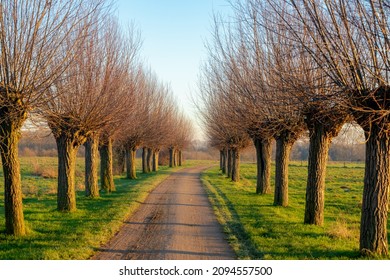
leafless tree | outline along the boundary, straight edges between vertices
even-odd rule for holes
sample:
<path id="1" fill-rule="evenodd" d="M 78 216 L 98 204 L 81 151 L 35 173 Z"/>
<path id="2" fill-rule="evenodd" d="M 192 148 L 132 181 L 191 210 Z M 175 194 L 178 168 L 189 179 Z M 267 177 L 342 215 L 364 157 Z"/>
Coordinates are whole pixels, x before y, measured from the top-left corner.
<path id="1" fill-rule="evenodd" d="M 89 142 L 97 145 L 96 135 L 101 129 L 115 123 L 119 116 L 123 114 L 126 110 L 124 99 L 120 92 L 123 88 L 122 83 L 127 74 L 126 63 L 122 64 L 125 56 L 121 48 L 121 36 L 117 24 L 113 18 L 101 21 L 103 15 L 99 15 L 100 21 L 88 26 L 88 36 L 85 38 L 83 48 L 64 73 L 62 79 L 57 82 L 47 91 L 47 95 L 58 95 L 42 106 L 42 113 L 47 120 L 57 142 L 59 166 L 58 173 L 58 197 L 57 206 L 59 211 L 72 211 L 76 209 L 74 182 L 74 172 L 75 156 L 78 148 L 89 138 Z M 88 185 L 89 194 L 97 195 L 97 188 Z M 105 135 L 101 134 L 100 141 L 105 140 Z M 88 171 L 96 172 L 96 169 Z"/>
<path id="2" fill-rule="evenodd" d="M 286 5 L 291 8 L 295 21 L 287 21 L 293 17 L 284 17 L 284 24 L 293 36 L 293 40 L 310 55 L 315 64 L 338 91 L 333 96 L 331 104 L 337 102 L 353 115 L 355 120 L 365 130 L 366 140 L 366 158 L 360 240 L 360 251 L 365 254 L 374 253 L 382 255 L 386 255 L 388 251 L 387 228 L 387 222 L 389 171 L 389 138 L 388 121 L 389 103 L 387 96 L 389 92 L 389 49 L 390 45 L 389 34 L 389 8 L 386 1 L 362 1 L 354 0 L 350 1 L 294 0 L 289 1 L 269 1 L 277 14 L 281 7 Z"/>
<path id="3" fill-rule="evenodd" d="M 58 80 L 73 59 L 85 34 L 80 30 L 81 22 L 88 21 L 89 16 L 102 8 L 104 1 L 82 1 L 74 0 L 66 1 L 56 0 L 48 1 L 44 0 L 30 1 L 5 0 L 0 3 L 0 119 L 1 154 L 3 165 L 5 185 L 5 199 L 6 233 L 16 235 L 24 235 L 25 231 L 23 214 L 19 163 L 18 159 L 17 148 L 20 130 L 30 111 L 47 101 L 44 92 L 52 86 L 54 81 Z M 63 47 L 67 44 L 68 48 Z"/>

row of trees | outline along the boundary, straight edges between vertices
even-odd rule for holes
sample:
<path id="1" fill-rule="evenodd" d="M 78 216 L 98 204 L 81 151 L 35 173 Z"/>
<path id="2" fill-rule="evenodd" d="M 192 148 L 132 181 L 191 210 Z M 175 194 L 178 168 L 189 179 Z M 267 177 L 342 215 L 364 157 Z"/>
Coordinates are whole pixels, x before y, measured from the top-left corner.
<path id="1" fill-rule="evenodd" d="M 126 159 L 129 178 L 135 179 L 134 151 L 140 147 L 149 152 L 147 156 L 157 161 L 159 151 L 163 146 L 179 150 L 185 146 L 189 139 L 190 124 L 179 111 L 172 97 L 169 87 L 160 82 L 152 72 L 143 65 L 139 57 L 141 42 L 139 33 L 131 26 L 124 30 L 119 25 L 117 19 L 113 17 L 110 3 L 103 0 L 39 0 L 35 1 L 19 0 L 8 0 L 0 2 L 0 146 L 5 186 L 5 217 L 7 234 L 18 236 L 25 235 L 22 201 L 20 167 L 18 156 L 18 143 L 22 126 L 30 115 L 47 124 L 56 140 L 58 155 L 58 178 L 57 207 L 59 211 L 69 212 L 76 210 L 76 199 L 74 181 L 76 152 L 81 145 L 85 144 L 85 178 L 86 196 L 99 197 L 97 161 L 100 152 L 101 189 L 110 192 L 115 190 L 112 167 L 113 157 L 113 143 L 123 151 Z M 158 169 L 156 165 L 146 171 Z"/>
<path id="2" fill-rule="evenodd" d="M 374 254 L 386 255 L 388 251 L 387 228 L 389 178 L 389 124 L 388 115 L 390 108 L 388 96 L 390 87 L 389 32 L 390 3 L 385 0 L 380 1 L 292 0 L 231 0 L 235 13 L 233 21 L 227 21 L 220 17 L 215 17 L 214 39 L 209 45 L 209 60 L 204 67 L 201 88 L 203 103 L 203 118 L 211 144 L 221 150 L 222 168 L 225 155 L 236 154 L 252 140 L 256 147 L 258 172 L 256 193 L 263 194 L 270 193 L 270 142 L 276 139 L 276 150 L 275 205 L 288 206 L 288 161 L 292 145 L 304 131 L 308 131 L 310 140 L 304 223 L 322 225 L 324 218 L 324 201 L 326 165 L 330 143 L 346 122 L 356 122 L 364 129 L 366 140 L 366 157 L 360 240 L 360 249 L 363 254 Z"/>

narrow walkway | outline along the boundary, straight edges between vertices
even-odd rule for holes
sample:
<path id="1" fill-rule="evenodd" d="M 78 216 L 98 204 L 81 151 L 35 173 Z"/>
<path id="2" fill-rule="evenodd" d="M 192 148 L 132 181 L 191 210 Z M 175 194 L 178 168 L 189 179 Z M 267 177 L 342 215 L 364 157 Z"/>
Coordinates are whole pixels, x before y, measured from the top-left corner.
<path id="1" fill-rule="evenodd" d="M 95 255 L 92 259 L 130 259 L 153 260 L 205 260 L 236 259 L 235 254 L 225 239 L 221 227 L 216 219 L 200 180 L 200 173 L 205 167 L 191 167 L 172 174 L 154 190 L 136 212 L 126 222 L 118 234 Z"/>

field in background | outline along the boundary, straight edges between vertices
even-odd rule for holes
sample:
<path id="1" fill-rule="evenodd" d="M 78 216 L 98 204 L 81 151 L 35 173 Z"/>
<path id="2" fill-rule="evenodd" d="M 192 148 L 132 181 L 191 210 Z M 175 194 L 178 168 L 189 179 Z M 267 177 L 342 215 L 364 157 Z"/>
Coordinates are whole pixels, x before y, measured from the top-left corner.
<path id="1" fill-rule="evenodd" d="M 325 221 L 323 227 L 312 226 L 303 224 L 305 201 L 305 196 L 307 169 L 306 163 L 294 162 L 289 165 L 289 207 L 273 207 L 273 194 L 265 195 L 255 195 L 256 177 L 256 164 L 243 164 L 241 168 L 242 178 L 240 183 L 234 183 L 228 179 L 215 167 L 204 172 L 202 179 L 206 186 L 218 217 L 228 235 L 229 239 L 240 259 L 359 259 L 359 229 L 364 169 L 364 165 L 359 163 L 354 164 L 334 163 L 329 164 L 327 170 L 325 201 Z"/>
<path id="2" fill-rule="evenodd" d="M 101 197 L 97 199 L 86 198 L 84 192 L 84 159 L 78 157 L 76 171 L 77 211 L 73 213 L 61 213 L 56 210 L 57 174 L 57 158 L 29 157 L 21 159 L 21 166 L 24 212 L 28 233 L 27 237 L 17 238 L 5 235 L 4 202 L 4 184 L 1 170 L 0 174 L 0 259 L 88 259 L 101 244 L 106 242 L 119 228 L 125 218 L 133 212 L 154 188 L 172 172 L 180 168 L 170 169 L 163 166 L 158 173 L 143 174 L 138 170 L 138 179 L 134 181 L 126 179 L 121 176 L 115 176 L 116 193 L 101 193 Z"/>

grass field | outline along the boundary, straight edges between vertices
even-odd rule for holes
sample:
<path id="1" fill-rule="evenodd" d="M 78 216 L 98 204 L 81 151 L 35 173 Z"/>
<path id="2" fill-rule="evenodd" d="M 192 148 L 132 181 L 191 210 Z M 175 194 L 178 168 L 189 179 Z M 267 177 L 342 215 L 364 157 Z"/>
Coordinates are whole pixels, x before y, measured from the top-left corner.
<path id="1" fill-rule="evenodd" d="M 303 224 L 305 201 L 305 194 L 307 170 L 307 165 L 296 162 L 289 165 L 289 207 L 273 207 L 273 194 L 265 195 L 255 195 L 256 177 L 256 164 L 245 164 L 241 165 L 242 180 L 238 183 L 234 183 L 221 174 L 217 167 L 210 168 L 202 174 L 202 179 L 206 186 L 218 217 L 228 235 L 229 239 L 240 259 L 359 259 L 359 230 L 364 168 L 364 164 L 354 164 L 332 163 L 328 165 L 327 172 L 325 203 L 325 221 L 322 227 Z"/>
<path id="2" fill-rule="evenodd" d="M 117 192 L 110 194 L 102 193 L 100 198 L 96 199 L 86 198 L 84 192 L 84 159 L 78 157 L 76 174 L 77 206 L 78 210 L 73 213 L 61 213 L 56 210 L 57 158 L 40 158 L 21 158 L 21 166 L 24 212 L 28 233 L 27 237 L 17 238 L 5 236 L 4 201 L 4 193 L 3 178 L 0 179 L 0 259 L 88 259 L 99 246 L 108 240 L 119 228 L 126 217 L 133 212 L 155 186 L 166 178 L 173 170 L 162 166 L 157 175 L 152 173 L 146 175 L 139 172 L 137 181 L 127 180 L 120 176 L 115 177 Z"/>

